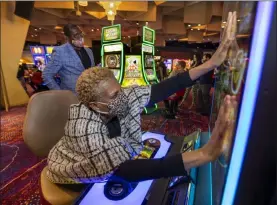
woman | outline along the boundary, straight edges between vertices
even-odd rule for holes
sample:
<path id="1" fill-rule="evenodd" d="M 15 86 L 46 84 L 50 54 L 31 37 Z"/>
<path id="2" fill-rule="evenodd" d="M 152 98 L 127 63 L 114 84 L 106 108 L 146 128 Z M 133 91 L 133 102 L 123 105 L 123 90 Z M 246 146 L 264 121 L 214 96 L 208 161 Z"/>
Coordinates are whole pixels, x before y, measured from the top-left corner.
<path id="1" fill-rule="evenodd" d="M 76 191 L 80 191 L 89 183 L 101 182 L 107 180 L 112 176 L 128 181 L 133 182 L 164 177 L 179 176 L 183 175 L 193 167 L 197 167 L 214 160 L 224 151 L 222 146 L 224 133 L 229 124 L 228 119 L 228 113 L 236 107 L 236 101 L 234 97 L 227 96 L 221 110 L 210 140 L 207 144 L 198 150 L 190 152 L 181 153 L 177 155 L 159 159 L 139 159 L 133 160 L 135 156 L 139 154 L 142 148 L 140 114 L 145 106 L 154 104 L 165 99 L 177 91 L 193 84 L 193 81 L 221 64 L 225 58 L 230 44 L 235 34 L 235 29 L 230 29 L 236 22 L 236 14 L 229 13 L 227 28 L 227 32 L 218 50 L 210 60 L 199 66 L 189 71 L 180 74 L 154 85 L 133 87 L 122 89 L 111 71 L 105 68 L 86 69 L 77 80 L 76 90 L 81 104 L 71 105 L 69 112 L 69 118 L 65 127 L 65 134 L 57 144 L 51 150 L 48 157 L 48 169 L 47 176 L 53 182 Z"/>
<path id="2" fill-rule="evenodd" d="M 177 117 L 175 116 L 178 110 L 178 104 L 180 100 L 181 100 L 184 95 L 185 91 L 185 89 L 183 89 L 175 93 L 171 96 L 168 99 L 164 100 L 165 108 L 166 106 L 167 112 L 166 117 L 171 119 L 175 119 Z M 179 74 L 183 72 L 185 72 L 186 64 L 184 61 L 178 61 L 178 63 L 176 65 L 176 69 L 175 69 L 170 73 L 169 78 L 170 78 Z"/>

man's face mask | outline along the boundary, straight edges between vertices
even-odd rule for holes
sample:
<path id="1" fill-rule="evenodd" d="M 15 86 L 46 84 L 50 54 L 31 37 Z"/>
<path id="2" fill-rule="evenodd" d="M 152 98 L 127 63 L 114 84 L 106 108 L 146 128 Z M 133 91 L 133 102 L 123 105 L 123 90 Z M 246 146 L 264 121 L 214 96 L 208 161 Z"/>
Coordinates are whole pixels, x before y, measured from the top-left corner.
<path id="1" fill-rule="evenodd" d="M 124 92 L 119 92 L 121 93 L 118 93 L 117 97 L 110 102 L 108 103 L 96 102 L 100 104 L 106 105 L 109 110 L 108 112 L 97 111 L 97 112 L 111 116 L 116 116 L 125 117 L 128 112 L 128 99 Z"/>
<path id="2" fill-rule="evenodd" d="M 81 38 L 77 40 L 72 40 L 72 44 L 76 47 L 80 48 L 84 46 L 84 38 Z"/>

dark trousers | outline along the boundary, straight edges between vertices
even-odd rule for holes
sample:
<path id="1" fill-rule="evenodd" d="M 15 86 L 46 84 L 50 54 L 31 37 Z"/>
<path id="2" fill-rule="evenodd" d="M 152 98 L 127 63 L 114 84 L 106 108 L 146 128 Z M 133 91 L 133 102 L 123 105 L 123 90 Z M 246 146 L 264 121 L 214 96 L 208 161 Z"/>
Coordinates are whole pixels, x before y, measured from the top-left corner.
<path id="1" fill-rule="evenodd" d="M 199 106 L 202 112 L 209 113 L 210 111 L 211 105 L 211 101 L 210 92 L 212 85 L 210 84 L 203 84 L 201 85 L 200 86 L 200 90 L 201 92 L 199 102 L 200 106 Z"/>
<path id="2" fill-rule="evenodd" d="M 164 102 L 165 106 L 169 113 L 170 114 L 174 115 L 175 114 L 178 112 L 178 105 L 181 99 L 182 99 L 181 97 L 175 100 L 164 100 Z"/>

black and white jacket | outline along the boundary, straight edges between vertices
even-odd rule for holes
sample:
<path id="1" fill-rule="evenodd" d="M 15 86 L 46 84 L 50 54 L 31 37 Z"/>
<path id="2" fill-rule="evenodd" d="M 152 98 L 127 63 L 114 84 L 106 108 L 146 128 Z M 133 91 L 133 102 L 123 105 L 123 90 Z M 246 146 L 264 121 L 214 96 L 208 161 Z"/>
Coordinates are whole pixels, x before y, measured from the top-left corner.
<path id="1" fill-rule="evenodd" d="M 48 157 L 48 170 L 47 175 L 50 180 L 55 183 L 67 184 L 72 183 L 93 183 L 107 180 L 113 173 L 120 164 L 132 158 L 132 156 L 139 154 L 142 147 L 141 132 L 141 123 L 140 115 L 143 109 L 148 103 L 150 98 L 151 90 L 151 86 L 144 86 L 140 87 L 132 87 L 123 90 L 128 97 L 129 101 L 129 113 L 123 118 L 119 118 L 121 130 L 121 136 L 110 138 L 107 126 L 103 122 L 98 114 L 92 111 L 82 104 L 71 105 L 69 112 L 69 118 L 66 124 L 64 136 L 61 139 L 51 150 Z"/>

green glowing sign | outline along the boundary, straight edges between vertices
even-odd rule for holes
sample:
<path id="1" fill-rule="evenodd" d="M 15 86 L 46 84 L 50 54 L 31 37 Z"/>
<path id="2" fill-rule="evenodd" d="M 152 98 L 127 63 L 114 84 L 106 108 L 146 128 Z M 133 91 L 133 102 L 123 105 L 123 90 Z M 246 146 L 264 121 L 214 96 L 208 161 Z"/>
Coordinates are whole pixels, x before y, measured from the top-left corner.
<path id="1" fill-rule="evenodd" d="M 102 41 L 103 43 L 116 41 L 120 41 L 121 39 L 121 25 L 119 24 L 117 25 L 116 25 L 105 27 L 102 28 Z"/>
<path id="2" fill-rule="evenodd" d="M 149 28 L 145 26 L 143 28 L 143 42 L 145 43 L 154 44 L 155 40 L 155 30 Z"/>

